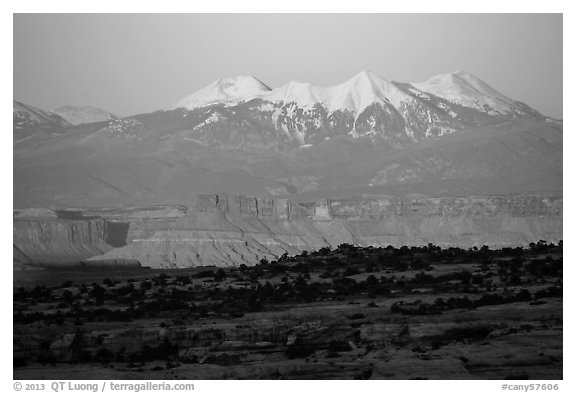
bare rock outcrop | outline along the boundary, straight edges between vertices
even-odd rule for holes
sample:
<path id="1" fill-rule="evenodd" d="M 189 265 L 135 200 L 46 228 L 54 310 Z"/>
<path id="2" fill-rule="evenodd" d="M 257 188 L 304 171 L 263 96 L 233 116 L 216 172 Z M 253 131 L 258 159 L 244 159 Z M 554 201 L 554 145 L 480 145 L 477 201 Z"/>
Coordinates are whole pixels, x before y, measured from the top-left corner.
<path id="1" fill-rule="evenodd" d="M 37 216 L 26 215 L 19 217 L 15 217 L 13 221 L 13 234 L 14 260 L 26 264 L 51 265 L 63 265 L 72 264 L 94 255 L 104 253 L 114 248 L 106 242 L 107 234 L 107 224 L 103 219 L 97 218 L 86 220 L 66 220 L 50 216 Z"/>
<path id="2" fill-rule="evenodd" d="M 432 243 L 445 247 L 453 246 L 468 247 L 487 245 L 491 247 L 524 246 L 541 239 L 557 242 L 562 239 L 562 197 L 558 195 L 518 195 L 483 197 L 415 198 L 392 198 L 311 201 L 301 202 L 284 199 L 267 199 L 233 195 L 199 195 L 183 216 L 153 231 L 150 236 L 132 239 L 127 245 L 90 258 L 86 263 L 101 263 L 107 261 L 135 260 L 144 266 L 159 268 L 173 268 L 208 265 L 226 266 L 257 263 L 261 258 L 274 259 L 285 253 L 291 254 L 348 243 L 364 246 L 388 246 L 419 245 Z"/>
<path id="3" fill-rule="evenodd" d="M 263 258 L 273 260 L 286 253 L 290 254 L 348 243 L 363 246 L 408 246 L 432 243 L 444 247 L 457 246 L 466 248 L 485 245 L 492 247 L 523 246 L 542 240 L 557 242 L 562 239 L 562 196 L 538 194 L 460 197 L 389 197 L 302 201 L 213 194 L 195 196 L 188 207 L 177 206 L 119 209 L 98 209 L 53 212 L 47 209 L 15 212 L 13 226 L 14 261 L 18 264 L 52 265 L 83 264 L 90 266 L 139 265 L 156 268 L 179 268 L 210 265 L 225 266 L 256 263 Z"/>

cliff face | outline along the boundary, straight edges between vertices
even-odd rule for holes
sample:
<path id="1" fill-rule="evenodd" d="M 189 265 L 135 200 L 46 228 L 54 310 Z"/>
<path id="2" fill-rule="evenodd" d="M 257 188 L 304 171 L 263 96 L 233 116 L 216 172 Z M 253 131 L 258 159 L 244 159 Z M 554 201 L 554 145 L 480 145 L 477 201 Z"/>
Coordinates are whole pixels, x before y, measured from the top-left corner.
<path id="1" fill-rule="evenodd" d="M 128 245 L 91 258 L 85 263 L 117 263 L 121 261 L 137 261 L 144 266 L 157 267 L 186 267 L 204 265 L 222 266 L 257 263 L 261 258 L 274 259 L 285 253 L 292 254 L 324 247 L 335 247 L 344 242 L 363 246 L 416 245 L 432 243 L 445 247 L 454 246 L 467 247 L 487 245 L 491 247 L 524 246 L 541 239 L 556 242 L 562 239 L 562 197 L 557 195 L 520 195 L 493 197 L 399 198 L 328 200 L 300 202 L 283 199 L 266 199 L 232 195 L 199 195 L 184 215 L 148 231 L 140 230 L 142 237 L 132 236 Z"/>
<path id="2" fill-rule="evenodd" d="M 14 263 L 19 264 L 52 265 L 81 264 L 93 266 L 141 265 L 157 268 L 179 268 L 204 265 L 224 266 L 257 263 L 261 258 L 275 259 L 285 253 L 292 254 L 347 243 L 365 246 L 407 246 L 433 243 L 443 247 L 458 246 L 465 248 L 486 245 L 491 247 L 524 246 L 541 239 L 556 242 L 562 239 L 562 197 L 558 195 L 517 195 L 490 197 L 457 197 L 431 198 L 427 197 L 300 201 L 256 198 L 237 195 L 198 195 L 187 208 L 178 206 L 123 209 L 97 209 L 55 213 L 45 209 L 39 211 L 32 209 L 15 214 L 13 225 Z"/>
<path id="3" fill-rule="evenodd" d="M 15 262 L 19 263 L 45 265 L 62 265 L 73 264 L 95 255 L 104 253 L 114 248 L 106 242 L 108 234 L 108 226 L 103 219 L 77 220 L 67 220 L 50 217 L 15 217 L 13 221 L 13 238 L 14 258 Z"/>
<path id="4" fill-rule="evenodd" d="M 94 209 L 53 211 L 45 208 L 38 208 L 15 210 L 13 218 L 13 256 L 14 266 L 29 265 L 63 266 L 84 264 L 84 260 L 94 256 L 103 254 L 115 248 L 124 246 L 135 238 L 145 238 L 153 234 L 157 227 L 164 228 L 183 214 L 183 207 L 167 207 L 136 208 L 128 209 Z M 105 259 L 98 263 L 92 261 L 91 265 L 137 265 L 138 261 L 133 259 L 125 260 L 111 260 Z"/>

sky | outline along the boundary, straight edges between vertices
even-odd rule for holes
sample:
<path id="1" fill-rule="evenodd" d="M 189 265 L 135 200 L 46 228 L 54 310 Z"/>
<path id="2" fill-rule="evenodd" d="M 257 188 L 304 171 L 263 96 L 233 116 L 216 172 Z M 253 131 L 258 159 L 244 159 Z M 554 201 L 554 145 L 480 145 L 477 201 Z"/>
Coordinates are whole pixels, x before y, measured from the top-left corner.
<path id="1" fill-rule="evenodd" d="M 509 97 L 526 103 L 546 115 L 562 119 L 563 54 L 562 49 L 562 14 L 15 14 L 13 20 L 13 99 L 50 111 L 62 105 L 95 106 L 123 116 L 170 108 L 183 97 L 221 78 L 236 75 L 252 75 L 274 89 L 290 81 L 309 82 L 320 85 L 333 85 L 343 82 L 362 70 L 369 70 L 388 80 L 402 82 L 420 82 L 438 74 L 461 70 L 471 73 Z"/>

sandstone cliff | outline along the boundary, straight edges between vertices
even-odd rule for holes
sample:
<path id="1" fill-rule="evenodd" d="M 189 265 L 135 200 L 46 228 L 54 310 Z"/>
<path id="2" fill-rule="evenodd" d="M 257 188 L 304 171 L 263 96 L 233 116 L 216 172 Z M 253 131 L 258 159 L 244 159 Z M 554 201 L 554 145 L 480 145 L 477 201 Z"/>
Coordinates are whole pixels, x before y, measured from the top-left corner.
<path id="1" fill-rule="evenodd" d="M 99 218 L 87 220 L 65 220 L 53 217 L 15 217 L 13 221 L 13 243 L 14 259 L 17 263 L 46 265 L 64 265 L 76 263 L 93 255 L 105 253 L 113 248 L 110 244 L 106 243 L 107 233 L 107 225 L 105 221 Z"/>
<path id="2" fill-rule="evenodd" d="M 562 239 L 562 196 L 534 194 L 481 197 L 396 197 L 368 199 L 298 201 L 285 199 L 267 199 L 233 195 L 197 195 L 187 208 L 179 206 L 121 209 L 91 209 L 55 213 L 46 209 L 30 209 L 15 212 L 13 226 L 14 264 L 52 265 L 81 264 L 91 266 L 141 265 L 156 268 L 178 268 L 206 265 L 224 266 L 257 263 L 261 258 L 275 259 L 285 253 L 292 254 L 347 243 L 365 246 L 407 246 L 433 243 L 443 247 L 458 246 L 465 248 L 486 245 L 491 247 L 524 246 L 541 239 L 556 242 Z"/>
<path id="3" fill-rule="evenodd" d="M 324 247 L 335 247 L 342 243 L 350 243 L 363 246 L 418 245 L 432 243 L 445 247 L 454 246 L 467 247 L 487 245 L 491 247 L 524 246 L 541 239 L 556 242 L 562 239 L 562 197 L 557 195 L 520 195 L 485 197 L 352 199 L 348 200 L 323 200 L 308 202 L 274 199 L 254 198 L 236 195 L 204 195 L 197 198 L 182 216 L 158 226 L 145 237 L 133 236 L 127 245 L 88 259 L 87 264 L 134 260 L 145 266 L 159 268 L 215 265 L 222 266 L 257 263 L 261 258 L 274 259 L 285 253 L 292 254 Z"/>

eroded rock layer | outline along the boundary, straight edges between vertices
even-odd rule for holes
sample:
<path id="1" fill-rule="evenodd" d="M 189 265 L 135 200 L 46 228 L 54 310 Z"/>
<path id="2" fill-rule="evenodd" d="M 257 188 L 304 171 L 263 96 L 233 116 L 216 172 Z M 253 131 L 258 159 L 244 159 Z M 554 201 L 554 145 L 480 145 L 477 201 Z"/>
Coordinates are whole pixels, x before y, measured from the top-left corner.
<path id="1" fill-rule="evenodd" d="M 84 220 L 68 220 L 44 216 L 42 217 L 15 217 L 13 223 L 13 257 L 15 264 L 49 265 L 54 266 L 75 264 L 89 257 L 107 252 L 113 248 L 106 240 L 108 236 L 107 222 L 99 218 Z"/>
<path id="2" fill-rule="evenodd" d="M 363 246 L 408 246 L 432 243 L 444 247 L 457 246 L 465 248 L 486 245 L 491 247 L 524 246 L 539 240 L 556 242 L 562 239 L 562 195 L 533 194 L 483 197 L 450 197 L 438 198 L 420 197 L 301 201 L 257 198 L 238 195 L 197 195 L 188 207 L 181 206 L 121 209 L 93 209 L 74 212 L 75 219 L 61 212 L 51 215 L 45 212 L 26 215 L 20 212 L 14 216 L 14 259 L 17 263 L 48 265 L 79 263 L 90 266 L 138 264 L 155 268 L 179 268 L 207 265 L 225 266 L 257 263 L 261 258 L 274 259 L 286 253 L 290 254 L 348 243 Z"/>
<path id="3" fill-rule="evenodd" d="M 265 199 L 234 195 L 204 195 L 197 198 L 182 216 L 148 231 L 149 236 L 132 237 L 129 244 L 89 259 L 86 263 L 97 263 L 132 260 L 151 267 L 186 267 L 204 265 L 224 266 L 257 263 L 261 258 L 274 259 L 285 253 L 291 254 L 348 243 L 364 246 L 417 245 L 432 243 L 445 247 L 455 246 L 466 247 L 487 245 L 491 247 L 524 246 L 542 239 L 556 242 L 562 239 L 562 197 L 550 195 L 522 195 L 487 197 L 351 199 L 347 200 L 292 201 L 285 199 Z"/>

